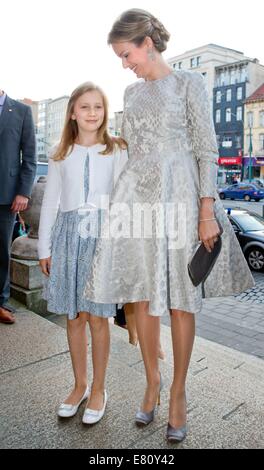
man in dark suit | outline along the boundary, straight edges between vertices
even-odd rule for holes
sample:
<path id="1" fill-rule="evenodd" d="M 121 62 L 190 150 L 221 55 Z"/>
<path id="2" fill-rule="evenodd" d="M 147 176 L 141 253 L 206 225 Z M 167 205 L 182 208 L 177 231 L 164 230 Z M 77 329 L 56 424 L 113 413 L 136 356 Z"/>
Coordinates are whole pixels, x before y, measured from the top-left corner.
<path id="1" fill-rule="evenodd" d="M 16 214 L 26 209 L 30 198 L 36 171 L 36 157 L 34 124 L 30 107 L 11 99 L 0 89 L 0 323 L 11 324 L 15 322 L 14 311 L 8 304 L 8 300 L 10 296 L 10 290 L 9 267 L 12 236 Z"/>

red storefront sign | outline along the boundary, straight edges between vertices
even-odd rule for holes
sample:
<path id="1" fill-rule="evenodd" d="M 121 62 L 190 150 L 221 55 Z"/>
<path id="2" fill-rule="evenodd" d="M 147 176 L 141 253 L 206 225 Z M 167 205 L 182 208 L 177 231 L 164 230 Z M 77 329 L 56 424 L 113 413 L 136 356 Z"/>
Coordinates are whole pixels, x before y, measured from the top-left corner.
<path id="1" fill-rule="evenodd" d="M 219 165 L 242 165 L 242 157 L 220 157 L 218 161 Z"/>

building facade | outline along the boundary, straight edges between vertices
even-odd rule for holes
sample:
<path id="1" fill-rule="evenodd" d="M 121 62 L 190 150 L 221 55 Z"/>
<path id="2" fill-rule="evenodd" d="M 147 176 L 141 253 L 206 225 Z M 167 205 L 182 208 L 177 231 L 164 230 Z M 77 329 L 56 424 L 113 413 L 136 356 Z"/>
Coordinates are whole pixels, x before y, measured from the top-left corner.
<path id="1" fill-rule="evenodd" d="M 213 115 L 219 150 L 219 182 L 226 183 L 231 183 L 234 176 L 243 179 L 244 175 L 243 155 L 245 154 L 244 143 L 244 129 L 245 117 L 244 104 L 247 97 L 252 93 L 256 86 L 259 86 L 264 80 L 264 67 L 255 59 L 248 59 L 221 66 L 217 66 L 215 70 L 215 86 L 213 90 Z"/>
<path id="2" fill-rule="evenodd" d="M 62 96 L 49 102 L 47 108 L 47 144 L 49 149 L 59 142 L 61 137 L 62 132 L 64 125 L 67 107 L 69 100 L 69 96 Z"/>
<path id="3" fill-rule="evenodd" d="M 30 106 L 32 113 L 34 123 L 35 127 L 37 127 L 38 117 L 38 102 L 27 98 L 23 98 L 25 99 L 17 100 L 20 102 L 29 106 Z"/>
<path id="4" fill-rule="evenodd" d="M 200 72 L 206 78 L 210 99 L 213 100 L 213 89 L 215 85 L 215 69 L 217 66 L 241 60 L 245 58 L 243 52 L 238 51 L 220 46 L 215 44 L 207 44 L 207 45 L 193 49 L 182 54 L 171 58 L 167 61 L 169 65 L 176 70 L 191 70 Z"/>
<path id="5" fill-rule="evenodd" d="M 251 95 L 246 99 L 245 104 L 244 134 L 244 172 L 246 177 L 249 178 L 250 174 L 254 178 L 259 178 L 264 180 L 264 81 L 261 86 Z"/>
<path id="6" fill-rule="evenodd" d="M 42 100 L 38 102 L 38 120 L 36 133 L 37 151 L 37 157 L 38 161 L 47 161 L 48 157 L 49 144 L 47 138 L 47 115 L 48 105 L 51 101 L 51 99 L 45 99 L 47 100 Z"/>

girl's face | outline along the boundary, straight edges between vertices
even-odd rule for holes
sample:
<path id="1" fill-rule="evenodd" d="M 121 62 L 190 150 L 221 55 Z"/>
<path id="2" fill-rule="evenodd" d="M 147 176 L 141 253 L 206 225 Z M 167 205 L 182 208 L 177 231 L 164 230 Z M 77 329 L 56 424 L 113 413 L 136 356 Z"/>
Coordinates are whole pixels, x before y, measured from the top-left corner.
<path id="1" fill-rule="evenodd" d="M 96 90 L 92 90 L 85 93 L 76 100 L 73 111 L 72 119 L 77 121 L 78 129 L 84 132 L 94 132 L 98 131 L 102 124 L 104 119 L 105 113 L 102 95 Z"/>
<path id="2" fill-rule="evenodd" d="M 151 45 L 147 37 L 144 42 L 140 46 L 136 46 L 133 42 L 127 42 L 113 43 L 112 47 L 116 55 L 121 58 L 124 69 L 129 68 L 136 74 L 137 78 L 146 78 L 150 71 L 151 62 L 148 56 L 148 50 L 151 46 Z"/>

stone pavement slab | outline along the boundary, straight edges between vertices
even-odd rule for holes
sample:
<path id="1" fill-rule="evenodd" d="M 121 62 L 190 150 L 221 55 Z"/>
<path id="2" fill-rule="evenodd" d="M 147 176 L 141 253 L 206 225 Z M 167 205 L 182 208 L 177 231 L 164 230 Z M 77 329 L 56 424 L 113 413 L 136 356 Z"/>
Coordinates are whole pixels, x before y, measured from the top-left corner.
<path id="1" fill-rule="evenodd" d="M 222 298 L 216 298 L 204 299 L 202 312 L 196 316 L 196 334 L 200 337 L 204 338 L 246 353 L 254 355 L 264 360 L 264 342 L 261 334 L 264 334 L 264 303 L 258 304 L 250 304 L 233 297 L 226 297 Z M 161 321 L 165 325 L 169 326 L 171 320 L 167 317 L 163 317 Z"/>

